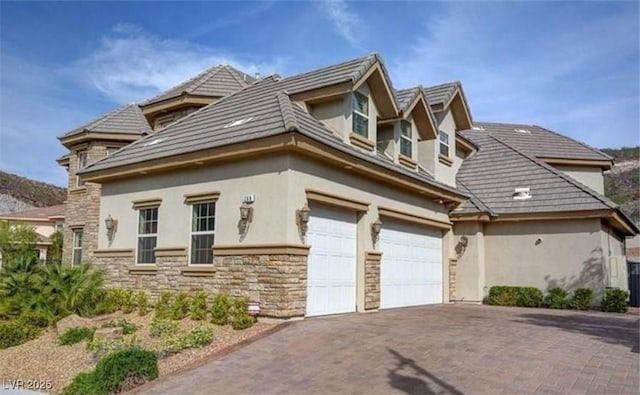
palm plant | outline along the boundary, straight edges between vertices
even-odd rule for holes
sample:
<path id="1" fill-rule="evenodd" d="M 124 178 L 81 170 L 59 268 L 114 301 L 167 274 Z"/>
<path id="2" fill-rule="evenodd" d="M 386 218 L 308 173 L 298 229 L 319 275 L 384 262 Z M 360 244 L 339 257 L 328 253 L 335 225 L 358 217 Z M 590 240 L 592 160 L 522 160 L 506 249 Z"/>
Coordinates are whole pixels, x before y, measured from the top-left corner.
<path id="1" fill-rule="evenodd" d="M 73 266 L 58 264 L 54 264 L 43 267 L 40 285 L 40 293 L 42 296 L 42 302 L 50 309 L 52 314 L 59 317 L 73 313 L 83 315 L 87 315 L 92 313 L 102 294 L 102 288 L 104 280 L 102 271 L 94 270 L 89 264 L 83 264 L 79 266 Z"/>
<path id="2" fill-rule="evenodd" d="M 37 296 L 39 292 L 39 279 L 42 268 L 34 256 L 26 255 L 7 261 L 0 271 L 0 316 L 6 318 L 14 317 L 20 314 L 23 310 L 36 303 Z"/>

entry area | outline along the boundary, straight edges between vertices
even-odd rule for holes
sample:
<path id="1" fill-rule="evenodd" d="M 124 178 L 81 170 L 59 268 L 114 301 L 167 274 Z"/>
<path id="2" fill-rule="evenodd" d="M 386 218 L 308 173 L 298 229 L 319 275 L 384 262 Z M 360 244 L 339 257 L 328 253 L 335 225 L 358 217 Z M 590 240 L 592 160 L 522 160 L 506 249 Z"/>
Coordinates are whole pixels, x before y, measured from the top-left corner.
<path id="1" fill-rule="evenodd" d="M 318 204 L 311 207 L 311 212 L 307 234 L 307 242 L 310 246 L 308 261 L 307 293 L 306 316 L 312 316 L 356 312 L 356 271 L 357 235 L 356 216 L 355 212 Z"/>
<path id="2" fill-rule="evenodd" d="M 390 308 L 442 303 L 443 297 L 442 231 L 438 229 L 388 219 L 384 221 L 380 236 L 380 248 L 382 255 L 380 271 L 381 293 L 380 308 Z"/>

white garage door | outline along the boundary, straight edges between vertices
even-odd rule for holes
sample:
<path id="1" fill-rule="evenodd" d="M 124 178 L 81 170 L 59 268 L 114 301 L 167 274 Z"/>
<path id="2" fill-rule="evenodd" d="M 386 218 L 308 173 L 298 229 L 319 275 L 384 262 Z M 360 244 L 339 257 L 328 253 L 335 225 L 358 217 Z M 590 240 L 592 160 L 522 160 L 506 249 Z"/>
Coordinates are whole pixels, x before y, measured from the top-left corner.
<path id="1" fill-rule="evenodd" d="M 442 243 L 441 230 L 423 227 L 388 220 L 383 222 L 380 238 L 380 249 L 382 253 L 380 278 L 381 284 L 381 308 L 389 308 L 438 303 L 442 303 L 443 282 Z"/>
<path id="2" fill-rule="evenodd" d="M 312 206 L 310 220 L 308 225 L 307 242 L 311 246 L 308 261 L 307 298 L 306 315 L 310 316 L 354 312 L 356 307 L 356 213 L 323 206 Z"/>

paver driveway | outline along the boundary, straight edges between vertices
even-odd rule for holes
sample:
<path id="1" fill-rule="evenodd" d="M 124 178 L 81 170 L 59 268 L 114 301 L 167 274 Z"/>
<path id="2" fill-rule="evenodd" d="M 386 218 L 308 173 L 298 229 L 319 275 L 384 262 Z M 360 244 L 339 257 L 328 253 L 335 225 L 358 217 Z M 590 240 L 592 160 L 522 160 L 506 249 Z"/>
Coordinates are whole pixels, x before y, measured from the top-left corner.
<path id="1" fill-rule="evenodd" d="M 179 394 L 364 393 L 458 394 L 583 393 L 639 393 L 639 374 L 638 317 L 629 315 L 479 306 L 442 305 L 391 310 L 368 314 L 355 314 L 309 319 L 295 323 L 274 334 L 192 370 L 163 378 L 142 388 L 142 393 L 157 394 Z"/>

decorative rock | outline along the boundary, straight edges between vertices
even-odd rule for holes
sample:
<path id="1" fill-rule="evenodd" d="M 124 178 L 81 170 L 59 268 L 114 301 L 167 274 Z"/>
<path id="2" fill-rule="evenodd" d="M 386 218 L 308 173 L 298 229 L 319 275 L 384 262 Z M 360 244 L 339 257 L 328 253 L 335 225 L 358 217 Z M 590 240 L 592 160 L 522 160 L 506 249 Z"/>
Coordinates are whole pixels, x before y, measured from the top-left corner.
<path id="1" fill-rule="evenodd" d="M 121 340 L 123 336 L 123 327 L 114 327 L 112 328 L 101 328 L 96 330 L 94 334 L 94 339 L 99 340 Z"/>
<path id="2" fill-rule="evenodd" d="M 72 314 L 62 319 L 56 323 L 56 328 L 58 333 L 61 334 L 69 329 L 74 328 L 92 328 L 93 324 L 92 320 L 88 318 L 84 318 L 79 316 L 75 314 Z"/>

